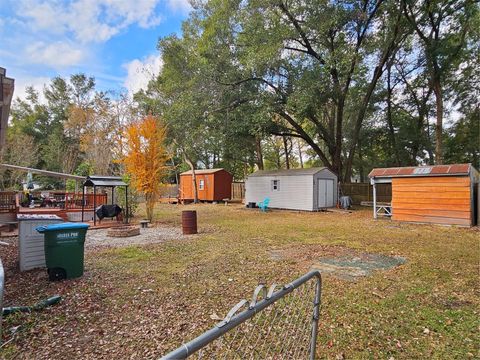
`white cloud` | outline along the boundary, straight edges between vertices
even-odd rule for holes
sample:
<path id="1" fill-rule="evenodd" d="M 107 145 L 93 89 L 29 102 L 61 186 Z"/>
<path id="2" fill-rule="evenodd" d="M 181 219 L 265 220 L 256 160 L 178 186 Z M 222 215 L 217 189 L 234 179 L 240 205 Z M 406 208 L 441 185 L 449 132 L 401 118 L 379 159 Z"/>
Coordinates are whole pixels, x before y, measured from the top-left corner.
<path id="1" fill-rule="evenodd" d="M 65 30 L 65 24 L 59 16 L 61 15 L 61 10 L 62 6 L 57 2 L 48 3 L 48 2 L 41 3 L 36 1 L 31 1 L 25 0 L 20 3 L 19 11 L 17 11 L 17 15 L 21 17 L 30 18 L 30 24 L 35 26 L 36 29 L 47 29 L 51 32 L 60 33 Z"/>
<path id="2" fill-rule="evenodd" d="M 120 18 L 124 19 L 122 23 L 123 26 L 127 26 L 134 23 L 138 23 L 139 26 L 143 28 L 149 28 L 157 25 L 162 21 L 162 17 L 156 13 L 156 8 L 160 1 L 161 0 L 138 0 L 134 1 L 130 0 L 102 0 L 105 4 L 106 12 L 111 19 Z"/>
<path id="3" fill-rule="evenodd" d="M 167 0 L 167 4 L 169 8 L 175 12 L 179 12 L 186 13 L 190 12 L 192 9 L 191 5 L 189 0 Z"/>
<path id="4" fill-rule="evenodd" d="M 163 61 L 160 55 L 151 55 L 143 59 L 135 59 L 123 65 L 123 66 L 127 71 L 127 75 L 124 81 L 124 87 L 128 89 L 129 92 L 134 93 L 142 89 L 146 89 L 148 82 L 154 78 L 160 71 L 163 65 Z"/>
<path id="5" fill-rule="evenodd" d="M 72 33 L 76 40 L 86 43 L 91 42 L 104 42 L 132 24 L 137 24 L 141 27 L 146 28 L 158 25 L 161 19 L 156 10 L 159 0 L 75 0 L 71 2 L 32 0 L 22 0 L 17 12 L 17 16 L 28 19 L 28 22 L 34 29 L 54 34 L 65 34 Z"/>
<path id="6" fill-rule="evenodd" d="M 42 103 L 45 100 L 43 96 L 43 91 L 44 85 L 49 83 L 50 78 L 46 77 L 32 77 L 19 75 L 15 77 L 14 92 L 14 99 L 19 98 L 23 100 L 26 98 L 26 88 L 31 85 L 39 94 L 39 99 Z"/>
<path id="7" fill-rule="evenodd" d="M 131 93 L 145 87 L 151 78 L 158 72 L 162 65 L 161 57 L 152 55 L 142 58 L 143 54 L 138 54 L 136 59 L 123 65 L 127 77 L 117 77 L 118 71 L 107 58 L 102 58 L 99 52 L 111 38 L 133 26 L 148 28 L 156 26 L 170 13 L 180 12 L 185 13 L 191 10 L 188 0 L 7 0 L 9 11 L 8 16 L 0 17 L 0 57 L 9 74 L 16 79 L 15 96 L 25 98 L 25 87 L 29 85 L 42 92 L 43 86 L 52 76 L 59 75 L 67 77 L 70 73 L 84 72 L 95 76 L 100 89 L 118 88 L 124 85 Z M 109 52 L 107 56 L 117 56 Z M 127 52 L 119 55 L 126 56 Z"/>
<path id="8" fill-rule="evenodd" d="M 29 58 L 34 59 L 36 63 L 44 64 L 53 68 L 59 68 L 73 66 L 78 64 L 84 59 L 84 51 L 75 47 L 69 43 L 60 41 L 49 44 L 40 41 L 31 45 L 26 48 L 26 54 Z"/>

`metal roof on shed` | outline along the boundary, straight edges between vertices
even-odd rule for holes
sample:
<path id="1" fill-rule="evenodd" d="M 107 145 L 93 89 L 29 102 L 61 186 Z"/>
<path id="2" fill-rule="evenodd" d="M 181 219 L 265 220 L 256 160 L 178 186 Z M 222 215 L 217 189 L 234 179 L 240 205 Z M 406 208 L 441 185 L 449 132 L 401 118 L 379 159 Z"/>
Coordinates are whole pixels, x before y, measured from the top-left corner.
<path id="1" fill-rule="evenodd" d="M 417 177 L 440 176 L 465 176 L 469 175 L 473 168 L 470 164 L 454 164 L 450 165 L 435 165 L 431 166 L 409 167 L 376 168 L 371 171 L 368 176 L 370 178 L 383 178 L 406 177 Z"/>
<path id="2" fill-rule="evenodd" d="M 107 187 L 122 186 L 127 186 L 127 184 L 123 181 L 121 177 L 113 176 L 89 176 L 84 183 L 84 186 L 103 186 Z"/>
<path id="3" fill-rule="evenodd" d="M 313 175 L 321 171 L 326 169 L 329 171 L 326 167 L 314 167 L 312 168 L 289 169 L 287 170 L 260 170 L 253 173 L 248 176 L 251 177 L 274 176 L 290 176 L 309 175 Z"/>
<path id="4" fill-rule="evenodd" d="M 200 174 L 198 175 L 205 174 L 209 174 L 224 170 L 223 168 L 217 168 L 213 169 L 197 169 L 195 170 L 195 174 Z M 192 171 L 190 170 L 182 173 L 179 175 L 191 175 L 192 173 Z"/>

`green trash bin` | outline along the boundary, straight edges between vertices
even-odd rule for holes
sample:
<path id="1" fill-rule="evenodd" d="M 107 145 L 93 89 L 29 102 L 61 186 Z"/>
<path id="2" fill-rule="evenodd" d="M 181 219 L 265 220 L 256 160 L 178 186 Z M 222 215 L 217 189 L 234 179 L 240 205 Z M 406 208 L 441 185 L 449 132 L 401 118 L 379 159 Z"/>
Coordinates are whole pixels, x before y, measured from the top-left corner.
<path id="1" fill-rule="evenodd" d="M 50 281 L 75 278 L 82 276 L 84 271 L 84 248 L 85 236 L 89 225 L 84 223 L 58 223 L 49 225 L 36 227 L 37 232 L 44 234 L 44 240 L 45 258 Z"/>

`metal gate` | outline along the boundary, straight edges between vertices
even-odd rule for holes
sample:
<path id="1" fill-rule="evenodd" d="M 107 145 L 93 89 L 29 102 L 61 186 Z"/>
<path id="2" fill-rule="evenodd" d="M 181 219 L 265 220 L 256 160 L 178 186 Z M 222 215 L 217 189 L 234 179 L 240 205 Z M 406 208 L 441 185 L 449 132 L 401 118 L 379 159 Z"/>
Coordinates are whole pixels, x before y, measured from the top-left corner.
<path id="1" fill-rule="evenodd" d="M 315 359 L 315 353 L 321 297 L 321 275 L 319 271 L 312 271 L 284 286 L 278 286 L 274 284 L 268 288 L 264 285 L 260 285 L 256 288 L 250 301 L 242 300 L 230 310 L 225 319 L 208 331 L 164 356 L 162 359 L 184 359 L 194 354 L 199 358 L 236 359 Z"/>

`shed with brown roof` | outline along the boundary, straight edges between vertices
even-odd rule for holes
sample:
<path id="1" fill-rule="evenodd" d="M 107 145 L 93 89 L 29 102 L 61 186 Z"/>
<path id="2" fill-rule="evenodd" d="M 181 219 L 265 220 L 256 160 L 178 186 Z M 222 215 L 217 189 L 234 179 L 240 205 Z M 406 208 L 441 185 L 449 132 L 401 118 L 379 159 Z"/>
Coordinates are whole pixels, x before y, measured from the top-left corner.
<path id="1" fill-rule="evenodd" d="M 203 201 L 220 201 L 231 198 L 231 189 L 233 177 L 229 172 L 222 168 L 218 168 L 216 169 L 203 169 L 195 170 L 196 184 L 198 196 L 198 200 Z M 179 197 L 180 201 L 194 201 L 194 184 L 192 171 L 187 171 L 180 174 Z"/>
<path id="2" fill-rule="evenodd" d="M 470 164 L 454 164 L 452 165 L 444 165 L 412 167 L 379 168 L 371 170 L 369 177 L 374 189 L 374 217 L 377 217 L 378 208 L 375 197 L 375 186 L 379 183 L 392 183 L 392 200 L 390 212 L 393 220 L 414 222 L 472 226 L 478 222 L 477 212 L 478 204 L 477 197 L 479 177 L 478 171 Z"/>

